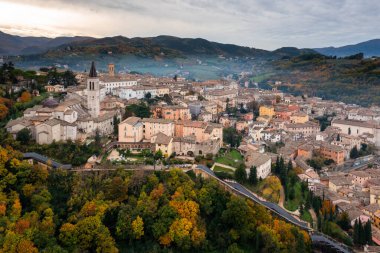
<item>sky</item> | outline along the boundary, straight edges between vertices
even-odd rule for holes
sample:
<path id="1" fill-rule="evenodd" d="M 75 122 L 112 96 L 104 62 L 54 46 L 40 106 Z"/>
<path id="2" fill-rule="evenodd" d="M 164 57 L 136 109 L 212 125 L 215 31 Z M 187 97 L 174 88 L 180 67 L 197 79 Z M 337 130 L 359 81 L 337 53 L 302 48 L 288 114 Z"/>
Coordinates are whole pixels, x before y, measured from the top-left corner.
<path id="1" fill-rule="evenodd" d="M 170 35 L 189 38 L 203 38 L 214 41 L 271 50 L 285 46 L 293 46 L 301 48 L 312 48 L 330 46 L 338 46 L 353 44 L 371 39 L 380 38 L 380 0 L 201 0 L 91 0 L 0 0 L 0 31 L 23 36 L 44 36 L 48 37 L 82 35 L 87 36 L 101 37 L 121 35 L 128 37 L 150 37 L 160 35 Z"/>

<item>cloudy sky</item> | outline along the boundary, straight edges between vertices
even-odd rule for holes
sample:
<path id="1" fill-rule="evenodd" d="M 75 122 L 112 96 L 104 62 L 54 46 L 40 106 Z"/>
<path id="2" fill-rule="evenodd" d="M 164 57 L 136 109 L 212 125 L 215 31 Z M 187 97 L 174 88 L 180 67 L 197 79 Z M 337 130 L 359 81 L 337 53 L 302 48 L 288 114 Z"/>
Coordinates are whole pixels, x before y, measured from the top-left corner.
<path id="1" fill-rule="evenodd" d="M 244 0 L 96 0 L 0 0 L 0 31 L 20 35 L 45 36 L 52 37 L 64 35 L 85 35 L 99 37 L 121 35 L 129 37 L 141 36 L 172 35 L 182 37 L 200 37 L 215 41 L 235 44 L 266 49 L 273 49 L 285 46 L 309 47 L 339 46 L 359 42 L 380 37 L 380 0 Z"/>

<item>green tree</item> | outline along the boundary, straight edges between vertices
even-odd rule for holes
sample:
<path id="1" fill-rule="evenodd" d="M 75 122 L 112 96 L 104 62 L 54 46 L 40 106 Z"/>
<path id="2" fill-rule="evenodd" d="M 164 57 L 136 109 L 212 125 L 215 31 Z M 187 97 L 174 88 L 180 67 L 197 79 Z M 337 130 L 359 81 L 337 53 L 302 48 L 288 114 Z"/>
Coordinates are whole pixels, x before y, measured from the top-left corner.
<path id="1" fill-rule="evenodd" d="M 21 144 L 25 145 L 29 144 L 30 140 L 32 139 L 32 135 L 30 130 L 28 128 L 24 128 L 18 132 L 16 136 L 16 140 L 20 142 Z"/>
<path id="2" fill-rule="evenodd" d="M 252 166 L 250 169 L 249 178 L 248 177 L 249 182 L 253 185 L 256 185 L 258 181 L 257 174 L 257 170 L 256 166 Z"/>
<path id="3" fill-rule="evenodd" d="M 351 228 L 350 221 L 349 217 L 347 212 L 344 212 L 339 215 L 337 223 L 343 230 L 347 231 Z"/>
<path id="4" fill-rule="evenodd" d="M 364 227 L 365 235 L 365 242 L 370 245 L 372 244 L 372 234 L 371 221 L 367 221 Z"/>
<path id="5" fill-rule="evenodd" d="M 144 96 L 146 100 L 152 99 L 151 98 L 152 96 L 150 92 L 147 92 Z"/>
<path id="6" fill-rule="evenodd" d="M 242 139 L 242 136 L 237 132 L 236 128 L 230 127 L 228 128 L 224 128 L 223 131 L 223 138 L 224 142 L 228 144 L 232 147 L 236 147 L 240 146 L 240 143 Z"/>
<path id="7" fill-rule="evenodd" d="M 113 121 L 114 133 L 117 137 L 118 135 L 118 126 L 120 122 L 119 118 L 115 115 L 113 118 Z"/>
<path id="8" fill-rule="evenodd" d="M 247 178 L 247 173 L 244 167 L 244 165 L 240 165 L 242 166 L 238 166 L 240 167 L 236 169 L 234 173 L 236 181 L 240 183 L 242 183 L 246 182 Z"/>
<path id="9" fill-rule="evenodd" d="M 359 157 L 359 153 L 357 147 L 355 146 L 351 149 L 350 153 L 350 157 L 351 159 L 355 159 Z"/>
<path id="10" fill-rule="evenodd" d="M 73 86 L 78 84 L 78 82 L 75 77 L 75 74 L 70 70 L 66 70 L 61 76 L 61 81 L 65 88 L 69 86 Z"/>

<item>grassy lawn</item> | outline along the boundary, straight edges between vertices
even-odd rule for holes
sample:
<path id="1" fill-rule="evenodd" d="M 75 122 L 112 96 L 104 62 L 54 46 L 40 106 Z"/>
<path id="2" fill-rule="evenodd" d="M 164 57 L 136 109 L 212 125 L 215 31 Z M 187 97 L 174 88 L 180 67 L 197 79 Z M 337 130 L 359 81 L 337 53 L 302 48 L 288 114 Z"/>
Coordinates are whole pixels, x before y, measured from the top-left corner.
<path id="1" fill-rule="evenodd" d="M 231 169 L 219 166 L 215 166 L 213 170 L 215 172 L 223 172 L 231 174 L 234 174 L 234 171 Z"/>
<path id="2" fill-rule="evenodd" d="M 215 162 L 227 165 L 232 167 L 237 168 L 243 163 L 243 158 L 240 153 L 236 150 L 231 150 L 231 151 L 227 153 L 223 156 L 219 157 L 215 159 Z"/>
<path id="3" fill-rule="evenodd" d="M 293 200 L 288 199 L 285 203 L 284 206 L 287 210 L 292 211 L 294 211 L 298 209 L 301 202 L 302 200 L 303 202 L 303 197 L 301 189 L 301 185 L 300 182 L 297 182 L 294 187 L 295 192 L 295 196 Z"/>
<path id="4" fill-rule="evenodd" d="M 308 210 L 304 210 L 304 212 L 302 216 L 301 215 L 301 219 L 310 223 L 311 224 L 313 224 L 313 222 L 310 212 Z"/>

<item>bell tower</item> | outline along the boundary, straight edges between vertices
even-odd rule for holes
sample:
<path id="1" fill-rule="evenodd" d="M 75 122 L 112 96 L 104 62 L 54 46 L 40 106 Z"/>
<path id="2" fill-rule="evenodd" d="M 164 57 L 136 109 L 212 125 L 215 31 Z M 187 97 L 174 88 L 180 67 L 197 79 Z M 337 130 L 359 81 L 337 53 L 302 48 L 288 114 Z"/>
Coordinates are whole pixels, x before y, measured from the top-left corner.
<path id="1" fill-rule="evenodd" d="M 99 78 L 97 77 L 97 73 L 96 71 L 94 62 L 92 62 L 91 68 L 89 73 L 89 77 L 87 79 L 87 107 L 91 116 L 95 118 L 99 116 L 100 112 L 100 89 Z"/>
<path id="2" fill-rule="evenodd" d="M 108 66 L 109 77 L 110 76 L 115 76 L 115 65 L 113 63 L 109 63 Z"/>

